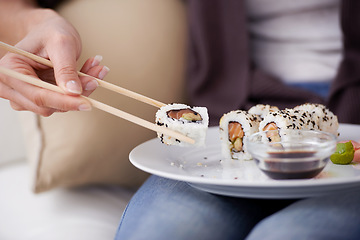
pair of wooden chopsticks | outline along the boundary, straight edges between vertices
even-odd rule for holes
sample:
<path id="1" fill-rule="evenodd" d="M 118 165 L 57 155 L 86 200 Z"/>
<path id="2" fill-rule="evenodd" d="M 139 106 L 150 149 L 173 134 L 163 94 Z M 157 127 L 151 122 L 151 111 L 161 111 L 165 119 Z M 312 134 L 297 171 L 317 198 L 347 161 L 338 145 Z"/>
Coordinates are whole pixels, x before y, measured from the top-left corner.
<path id="1" fill-rule="evenodd" d="M 146 128 L 175 138 L 188 143 L 194 144 L 196 142 L 194 140 L 188 137 L 170 129 L 160 126 L 125 112 L 110 106 L 88 97 L 80 96 L 88 100 L 92 105 L 94 107 L 119 117 L 136 124 Z M 79 76 L 86 76 L 91 77 L 98 81 L 99 85 L 105 88 L 151 105 L 159 108 L 166 105 L 163 103 L 158 101 L 142 95 L 120 87 L 89 75 L 85 74 L 81 72 L 78 72 Z M 6 75 L 23 81 L 30 84 L 46 89 L 65 94 L 65 92 L 59 87 L 46 82 L 42 81 L 32 76 L 26 75 L 4 67 L 0 67 L 0 72 Z M 8 51 L 22 55 L 49 67 L 53 67 L 53 64 L 49 60 L 2 42 L 0 40 L 0 47 Z"/>

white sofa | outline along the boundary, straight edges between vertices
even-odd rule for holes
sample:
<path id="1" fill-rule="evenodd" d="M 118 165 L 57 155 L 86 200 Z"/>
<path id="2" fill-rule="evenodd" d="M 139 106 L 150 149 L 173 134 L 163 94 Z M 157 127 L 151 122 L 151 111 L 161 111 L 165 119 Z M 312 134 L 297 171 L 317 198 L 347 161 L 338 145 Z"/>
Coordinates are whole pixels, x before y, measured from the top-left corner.
<path id="1" fill-rule="evenodd" d="M 26 161 L 25 147 L 23 141 L 21 126 L 17 117 L 17 112 L 11 109 L 7 101 L 0 99 L 0 211 L 0 239 L 7 240 L 46 240 L 85 239 L 90 240 L 109 239 L 113 239 L 115 233 L 123 211 L 133 192 L 114 186 L 92 187 L 85 187 L 73 189 L 57 189 L 39 194 L 35 194 L 31 191 L 29 166 Z"/>

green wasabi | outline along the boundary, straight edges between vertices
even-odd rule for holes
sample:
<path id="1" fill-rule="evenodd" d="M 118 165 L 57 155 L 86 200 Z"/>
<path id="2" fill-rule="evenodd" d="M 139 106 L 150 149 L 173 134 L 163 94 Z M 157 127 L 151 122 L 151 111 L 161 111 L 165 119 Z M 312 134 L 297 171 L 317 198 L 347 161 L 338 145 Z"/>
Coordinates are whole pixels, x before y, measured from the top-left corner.
<path id="1" fill-rule="evenodd" d="M 330 156 L 330 160 L 335 164 L 339 164 L 343 165 L 350 164 L 352 161 L 353 160 L 355 151 L 352 143 L 349 141 L 350 142 L 343 143 L 339 143 L 337 144 L 335 153 L 334 153 Z"/>

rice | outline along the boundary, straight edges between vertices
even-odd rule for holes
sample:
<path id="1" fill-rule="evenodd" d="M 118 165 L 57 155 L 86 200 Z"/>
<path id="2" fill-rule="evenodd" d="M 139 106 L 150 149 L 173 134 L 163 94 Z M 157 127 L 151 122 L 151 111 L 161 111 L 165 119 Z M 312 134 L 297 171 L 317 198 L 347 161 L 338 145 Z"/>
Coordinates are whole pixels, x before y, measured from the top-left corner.
<path id="1" fill-rule="evenodd" d="M 273 106 L 266 104 L 258 104 L 252 107 L 248 110 L 249 113 L 258 116 L 262 121 L 266 115 L 270 112 L 274 112 L 279 110 L 279 108 L 275 106 Z"/>
<path id="2" fill-rule="evenodd" d="M 335 136 L 339 135 L 338 131 L 339 125 L 338 121 L 337 116 L 332 113 L 332 112 L 323 105 L 319 104 L 313 104 L 308 103 L 297 106 L 293 109 L 299 110 L 308 111 L 311 115 L 312 120 L 317 127 L 317 129 L 315 128 L 317 130 L 328 132 L 334 134 Z"/>
<path id="3" fill-rule="evenodd" d="M 251 155 L 247 152 L 247 148 L 245 140 L 247 137 L 256 132 L 258 132 L 259 122 L 258 118 L 254 115 L 242 110 L 235 110 L 237 111 L 232 111 L 223 115 L 221 119 L 219 124 L 221 145 L 221 149 L 223 157 L 227 159 L 238 159 L 248 160 L 252 159 Z"/>
<path id="4" fill-rule="evenodd" d="M 278 142 L 281 139 L 285 137 L 288 130 L 313 130 L 314 125 L 311 119 L 311 115 L 307 112 L 302 110 L 287 109 L 281 110 L 273 112 L 269 112 L 259 124 L 259 131 L 278 130 L 277 132 L 273 131 L 272 134 L 267 134 L 266 138 L 269 142 L 274 141 Z"/>
<path id="5" fill-rule="evenodd" d="M 220 132 L 221 148 L 222 154 L 225 159 L 241 159 L 246 160 L 251 159 L 251 157 L 247 150 L 246 142 L 244 141 L 248 136 L 259 131 L 264 132 L 262 136 L 263 141 L 275 142 L 285 141 L 292 137 L 293 131 L 290 130 L 315 130 L 329 132 L 335 135 L 338 135 L 338 126 L 339 126 L 337 118 L 332 112 L 323 105 L 319 104 L 304 104 L 291 109 L 280 110 L 275 106 L 259 104 L 252 107 L 247 111 L 237 110 L 224 114 L 220 121 Z M 240 125 L 243 136 L 235 137 L 230 132 L 234 131 L 232 128 L 235 122 Z"/>
<path id="6" fill-rule="evenodd" d="M 171 129 L 191 138 L 196 141 L 194 145 L 187 143 L 166 135 L 158 133 L 158 137 L 160 138 L 161 142 L 168 145 L 189 146 L 201 146 L 205 145 L 206 132 L 207 132 L 209 120 L 207 108 L 203 107 L 191 107 L 185 104 L 181 104 L 173 103 L 174 104 L 169 104 L 162 107 L 156 112 L 156 124 Z"/>

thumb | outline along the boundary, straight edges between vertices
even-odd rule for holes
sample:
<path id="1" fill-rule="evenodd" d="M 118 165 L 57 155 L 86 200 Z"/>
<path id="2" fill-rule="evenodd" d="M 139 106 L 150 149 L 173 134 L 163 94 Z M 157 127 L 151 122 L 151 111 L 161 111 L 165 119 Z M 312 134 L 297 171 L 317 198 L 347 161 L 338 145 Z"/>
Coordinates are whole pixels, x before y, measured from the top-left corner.
<path id="1" fill-rule="evenodd" d="M 77 57 L 75 53 L 79 51 L 72 46 L 68 45 L 62 47 L 60 51 L 58 51 L 52 55 L 49 56 L 51 61 L 53 65 L 55 78 L 57 85 L 61 88 L 67 93 L 73 95 L 78 95 L 82 93 L 82 87 L 81 82 L 78 76 L 76 64 Z"/>

